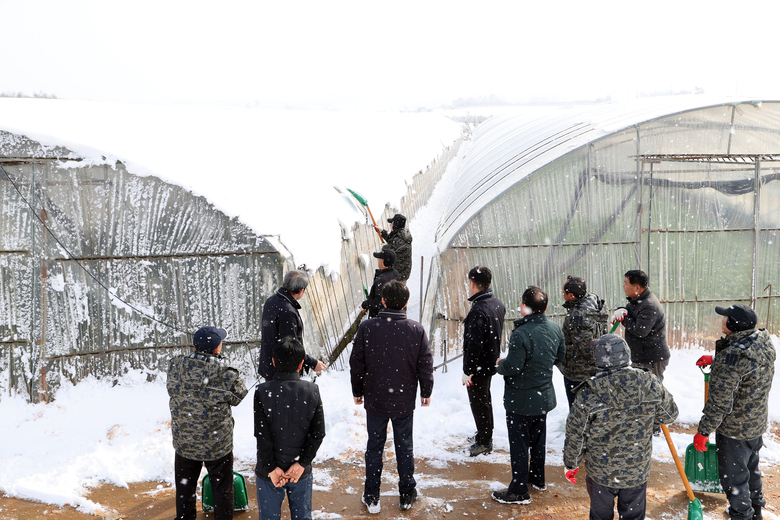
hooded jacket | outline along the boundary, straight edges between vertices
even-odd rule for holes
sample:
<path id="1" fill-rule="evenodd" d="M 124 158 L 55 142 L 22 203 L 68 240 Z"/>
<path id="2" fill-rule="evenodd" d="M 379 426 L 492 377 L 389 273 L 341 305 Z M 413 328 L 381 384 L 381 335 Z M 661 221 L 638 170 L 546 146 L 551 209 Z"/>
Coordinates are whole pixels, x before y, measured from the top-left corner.
<path id="1" fill-rule="evenodd" d="M 562 330 L 564 337 L 566 349 L 566 359 L 564 364 L 560 367 L 564 376 L 573 381 L 582 381 L 600 372 L 595 364 L 590 346 L 590 342 L 600 337 L 608 332 L 608 326 L 609 314 L 606 309 L 604 303 L 597 295 L 589 293 L 578 299 L 564 302 L 563 306 L 567 311 L 567 315 L 564 319 Z"/>
<path id="2" fill-rule="evenodd" d="M 177 356 L 171 360 L 167 374 L 167 390 L 170 397 L 169 403 L 171 412 L 173 445 L 178 455 L 191 460 L 212 461 L 225 456 L 233 450 L 233 421 L 231 406 L 238 406 L 248 391 L 237 370 L 227 365 L 221 357 L 201 351 L 197 351 L 189 355 Z"/>
<path id="3" fill-rule="evenodd" d="M 557 324 L 547 319 L 546 314 L 534 314 L 514 321 L 515 327 L 510 338 L 507 357 L 499 362 L 496 373 L 504 376 L 505 385 L 504 404 L 506 411 L 518 415 L 532 416 L 543 415 L 554 409 L 557 404 L 552 378 L 552 367 L 565 361 L 565 346 L 562 332 Z"/>
<path id="4" fill-rule="evenodd" d="M 433 358 L 423 326 L 414 320 L 407 319 L 405 310 L 385 309 L 379 312 L 378 317 L 366 320 L 358 328 L 349 362 L 353 397 L 363 397 L 366 411 L 373 415 L 384 418 L 396 418 L 408 416 L 415 408 L 418 383 L 421 397 L 430 398 L 433 387 Z"/>
<path id="5" fill-rule="evenodd" d="M 589 477 L 602 486 L 620 489 L 632 488 L 647 482 L 650 475 L 653 427 L 654 422 L 667 424 L 673 422 L 678 414 L 678 409 L 671 395 L 656 376 L 649 372 L 629 367 L 623 367 L 612 370 L 607 370 L 585 381 L 580 385 L 566 422 L 566 434 L 564 448 L 564 464 L 566 468 L 576 468 L 583 459 Z"/>
<path id="6" fill-rule="evenodd" d="M 763 329 L 752 329 L 727 335 L 716 342 L 716 351 L 711 368 L 709 393 L 698 428 L 698 433 L 707 437 L 713 430 L 728 438 L 740 440 L 752 440 L 758 438 L 766 431 L 768 416 L 768 401 L 775 370 L 776 352 L 769 334 Z"/>
<path id="7" fill-rule="evenodd" d="M 491 376 L 496 373 L 495 365 L 500 353 L 505 313 L 505 308 L 502 302 L 494 295 L 490 289 L 486 289 L 471 296 L 472 307 L 464 320 L 463 361 L 463 372 L 468 375 Z"/>
<path id="8" fill-rule="evenodd" d="M 406 226 L 400 229 L 395 228 L 389 233 L 385 230 L 380 231 L 382 236 L 386 241 L 387 245 L 396 253 L 396 260 L 394 266 L 398 272 L 400 280 L 408 280 L 411 272 L 412 260 L 412 235 Z"/>

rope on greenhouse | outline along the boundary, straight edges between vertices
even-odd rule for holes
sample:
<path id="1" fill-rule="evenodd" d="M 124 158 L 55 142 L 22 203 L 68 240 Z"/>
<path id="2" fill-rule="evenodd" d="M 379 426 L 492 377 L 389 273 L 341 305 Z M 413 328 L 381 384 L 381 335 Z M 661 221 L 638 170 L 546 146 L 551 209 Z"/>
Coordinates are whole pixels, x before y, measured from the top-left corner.
<path id="1" fill-rule="evenodd" d="M 141 315 L 168 328 L 192 336 L 192 332 L 182 329 L 178 327 L 162 321 L 146 313 L 132 304 L 120 298 L 111 292 L 109 287 L 107 286 L 92 273 L 82 263 L 51 230 L 40 216 L 32 205 L 23 194 L 21 190 L 10 174 L 0 165 L 0 169 L 5 175 L 18 193 L 20 197 L 29 208 L 32 214 L 57 243 L 78 266 L 113 298 L 119 301 Z"/>

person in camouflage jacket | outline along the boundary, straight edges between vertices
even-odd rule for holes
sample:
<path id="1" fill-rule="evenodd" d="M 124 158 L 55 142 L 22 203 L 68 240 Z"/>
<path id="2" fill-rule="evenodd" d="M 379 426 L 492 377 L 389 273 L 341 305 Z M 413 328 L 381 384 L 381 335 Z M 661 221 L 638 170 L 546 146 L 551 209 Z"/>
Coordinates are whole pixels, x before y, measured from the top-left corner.
<path id="1" fill-rule="evenodd" d="M 215 518 L 220 520 L 233 518 L 234 497 L 233 478 L 233 421 L 231 407 L 240 404 L 248 391 L 237 370 L 224 363 L 220 355 L 223 341 L 227 334 L 224 329 L 209 326 L 198 329 L 193 338 L 196 349 L 194 353 L 173 358 L 169 365 L 167 376 L 167 388 L 170 399 L 171 423 L 175 460 L 176 501 L 177 519 L 192 520 L 196 518 L 196 489 L 201 468 L 205 464 L 210 476 L 214 496 Z"/>
<path id="2" fill-rule="evenodd" d="M 412 260 L 412 236 L 406 225 L 406 217 L 400 214 L 396 214 L 387 221 L 392 224 L 392 229 L 389 233 L 385 230 L 381 230 L 381 235 L 388 244 L 384 247 L 388 247 L 394 251 L 396 255 L 396 260 L 394 266 L 398 272 L 401 279 L 405 284 L 411 274 Z"/>
<path id="3" fill-rule="evenodd" d="M 768 400 L 774 375 L 776 354 L 772 341 L 766 330 L 756 329 L 757 317 L 754 311 L 749 307 L 740 304 L 727 307 L 716 307 L 715 312 L 723 316 L 722 329 L 726 336 L 716 341 L 716 352 L 714 356 L 708 355 L 702 356 L 696 363 L 700 366 L 711 365 L 709 393 L 693 444 L 700 451 L 706 451 L 709 433 L 715 431 L 721 485 L 730 503 L 729 514 L 732 519 L 762 519 L 761 508 L 765 506 L 759 462 L 759 451 L 763 444 L 762 435 L 767 430 L 768 412 Z"/>
<path id="4" fill-rule="evenodd" d="M 654 422 L 671 423 L 678 416 L 678 409 L 671 395 L 653 373 L 630 367 L 630 351 L 625 341 L 617 334 L 606 334 L 594 342 L 594 359 L 601 372 L 581 384 L 567 418 L 564 448 L 564 461 L 566 477 L 574 484 L 579 462 L 584 461 L 587 468 L 586 483 L 591 502 L 590 519 L 613 519 L 614 498 L 617 497 L 620 518 L 626 520 L 644 518 L 646 507 L 646 488 L 650 473 Z"/>
<path id="5" fill-rule="evenodd" d="M 575 398 L 574 389 L 584 381 L 600 371 L 595 364 L 590 346 L 591 342 L 608 332 L 608 322 L 610 315 L 605 307 L 605 302 L 596 295 L 588 293 L 584 278 L 569 275 L 563 286 L 563 293 L 565 301 L 562 306 L 568 311 L 562 326 L 566 349 L 566 359 L 563 365 L 559 367 L 564 376 L 565 391 L 570 408 Z"/>

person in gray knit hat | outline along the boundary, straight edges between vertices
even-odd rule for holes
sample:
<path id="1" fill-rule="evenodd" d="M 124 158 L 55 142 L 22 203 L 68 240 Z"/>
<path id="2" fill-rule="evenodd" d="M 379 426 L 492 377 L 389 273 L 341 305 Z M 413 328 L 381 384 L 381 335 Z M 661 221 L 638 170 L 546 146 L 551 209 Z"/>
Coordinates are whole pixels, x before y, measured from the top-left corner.
<path id="1" fill-rule="evenodd" d="M 630 367 L 630 351 L 626 342 L 617 334 L 605 334 L 592 343 L 595 365 L 602 370 L 575 389 L 576 397 L 567 419 L 564 449 L 565 477 L 575 484 L 579 463 L 583 460 L 587 467 L 586 485 L 590 500 L 590 519 L 612 519 L 615 498 L 617 498 L 619 517 L 624 520 L 644 519 L 646 510 L 646 490 L 651 464 L 653 425 L 657 422 L 667 424 L 676 420 L 678 409 L 672 396 L 653 373 Z"/>

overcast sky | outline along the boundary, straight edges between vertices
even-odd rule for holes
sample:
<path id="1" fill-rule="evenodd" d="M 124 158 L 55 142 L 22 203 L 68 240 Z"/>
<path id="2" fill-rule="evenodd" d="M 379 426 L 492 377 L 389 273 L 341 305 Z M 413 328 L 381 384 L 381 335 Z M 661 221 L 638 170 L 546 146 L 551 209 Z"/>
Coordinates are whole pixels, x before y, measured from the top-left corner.
<path id="1" fill-rule="evenodd" d="M 411 109 L 448 105 L 458 98 L 496 96 L 507 101 L 623 99 L 646 93 L 703 89 L 708 94 L 780 99 L 780 70 L 777 66 L 779 2 L 612 1 L 434 1 L 353 2 L 233 1 L 212 2 L 180 1 L 0 0 L 0 93 L 46 93 L 61 98 L 140 102 L 222 103 L 276 107 Z"/>

